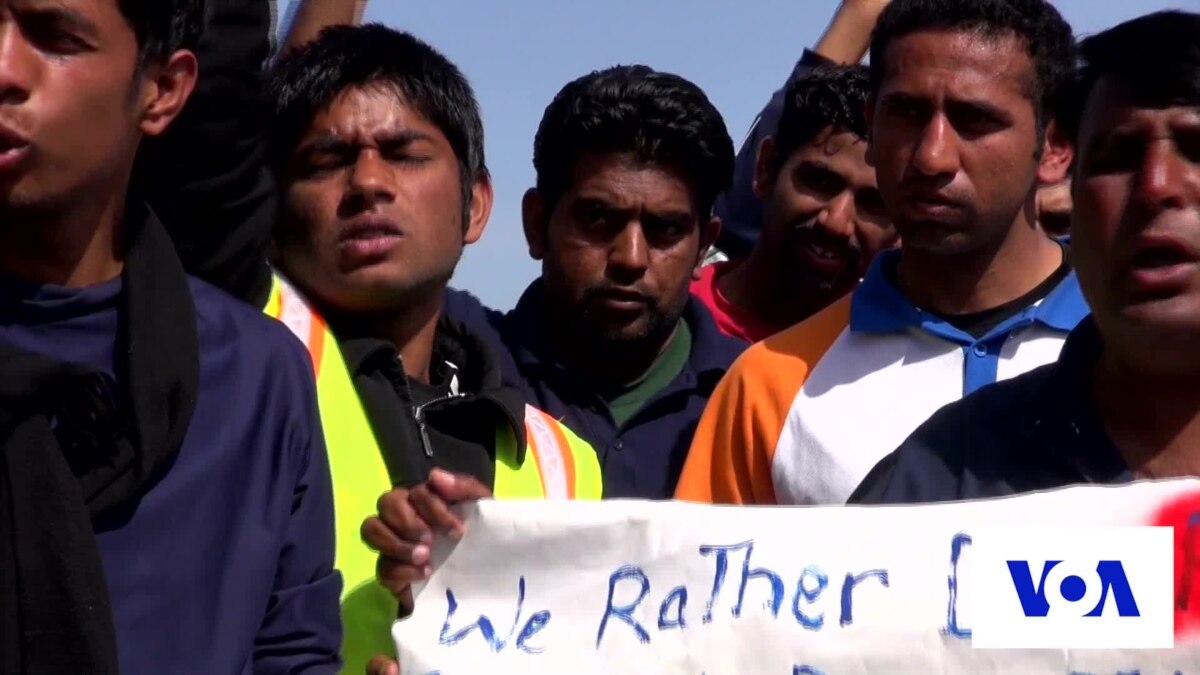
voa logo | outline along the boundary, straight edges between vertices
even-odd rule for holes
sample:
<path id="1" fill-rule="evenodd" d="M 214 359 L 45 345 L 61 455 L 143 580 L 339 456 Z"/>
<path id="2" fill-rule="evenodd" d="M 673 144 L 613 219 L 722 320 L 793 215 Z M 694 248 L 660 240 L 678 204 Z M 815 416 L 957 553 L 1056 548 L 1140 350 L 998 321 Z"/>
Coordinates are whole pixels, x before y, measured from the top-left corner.
<path id="1" fill-rule="evenodd" d="M 1174 642 L 1174 538 L 1170 527 L 1115 527 L 1093 528 L 1065 527 L 1053 528 L 986 529 L 972 533 L 972 590 L 972 646 L 977 648 L 1128 649 L 1171 648 Z"/>
<path id="2" fill-rule="evenodd" d="M 1122 617 L 1136 617 L 1140 615 L 1136 601 L 1123 565 L 1119 560 L 1104 560 L 1097 563 L 1093 569 L 1057 560 L 1045 561 L 1041 566 L 1040 579 L 1035 583 L 1030 560 L 1008 560 L 1007 564 L 1014 588 L 1026 617 L 1048 617 L 1052 611 L 1072 616 L 1102 617 L 1111 598 L 1113 607 L 1108 611 Z"/>

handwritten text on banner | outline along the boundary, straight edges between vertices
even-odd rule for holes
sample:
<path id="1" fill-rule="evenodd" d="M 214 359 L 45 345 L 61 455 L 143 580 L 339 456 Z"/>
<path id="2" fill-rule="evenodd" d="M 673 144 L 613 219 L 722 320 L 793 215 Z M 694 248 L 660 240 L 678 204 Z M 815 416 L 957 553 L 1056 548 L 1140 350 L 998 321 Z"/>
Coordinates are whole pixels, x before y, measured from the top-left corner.
<path id="1" fill-rule="evenodd" d="M 907 507 L 719 507 L 670 502 L 486 502 L 468 508 L 468 536 L 455 546 L 439 543 L 434 553 L 438 571 L 418 594 L 416 613 L 393 628 L 405 675 L 476 673 L 631 673 L 831 675 L 858 673 L 1025 673 L 1113 675 L 1132 672 L 1200 675 L 1200 641 L 1178 631 L 1171 649 L 976 649 L 970 636 L 982 584 L 973 566 L 973 535 L 990 529 L 1174 525 L 1161 520 L 1164 513 L 1188 515 L 1191 503 L 1200 509 L 1200 480 L 1107 487 L 1083 487 L 997 500 Z M 1180 522 L 1173 541 L 1191 541 Z M 1160 612 L 1169 599 L 1159 598 L 1146 611 Z M 1132 576 L 1128 581 L 1133 592 L 1148 585 Z M 1176 615 L 1176 628 L 1186 627 L 1189 615 Z M 1191 558 L 1174 553 L 1178 565 L 1191 565 Z M 1027 605 L 1036 605 L 1032 577 Z M 1171 586 L 1159 583 L 1156 597 Z"/>

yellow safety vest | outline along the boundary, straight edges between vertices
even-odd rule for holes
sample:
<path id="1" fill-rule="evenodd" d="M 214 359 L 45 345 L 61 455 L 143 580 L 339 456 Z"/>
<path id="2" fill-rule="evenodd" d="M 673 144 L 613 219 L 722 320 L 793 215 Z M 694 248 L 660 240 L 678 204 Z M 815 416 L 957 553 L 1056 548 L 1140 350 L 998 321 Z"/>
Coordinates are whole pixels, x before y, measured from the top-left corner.
<path id="1" fill-rule="evenodd" d="M 265 312 L 284 323 L 306 345 L 313 362 L 319 407 L 333 480 L 336 530 L 336 566 L 345 579 L 341 599 L 343 626 L 343 673 L 363 674 L 370 657 L 395 654 L 390 628 L 397 616 L 397 601 L 375 580 L 376 556 L 360 539 L 361 522 L 376 513 L 377 498 L 393 485 L 369 422 L 337 344 L 326 324 L 296 290 L 276 275 Z M 529 405 L 525 406 L 526 460 L 518 464 L 516 436 L 508 426 L 497 429 L 494 494 L 497 498 L 552 499 L 601 499 L 602 481 L 597 455 L 592 447 L 551 416 Z"/>

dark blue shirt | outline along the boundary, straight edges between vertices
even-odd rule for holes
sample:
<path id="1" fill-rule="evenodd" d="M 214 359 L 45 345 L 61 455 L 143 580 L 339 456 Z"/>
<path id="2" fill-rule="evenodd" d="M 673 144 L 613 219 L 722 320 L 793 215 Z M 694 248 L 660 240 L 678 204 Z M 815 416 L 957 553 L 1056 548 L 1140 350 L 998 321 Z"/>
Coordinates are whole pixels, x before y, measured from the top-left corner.
<path id="1" fill-rule="evenodd" d="M 1105 432 L 1091 394 L 1090 375 L 1101 349 L 1100 337 L 1089 316 L 1070 334 L 1057 361 L 1021 375 L 986 387 L 938 411 L 870 472 L 848 501 L 861 504 L 894 504 L 936 502 L 997 497 L 1086 483 L 1121 483 L 1133 480 L 1132 472 Z"/>
<path id="2" fill-rule="evenodd" d="M 547 341 L 548 321 L 539 279 L 524 292 L 515 309 L 506 314 L 485 308 L 477 298 L 463 291 L 449 290 L 444 310 L 451 318 L 465 323 L 486 340 L 498 356 L 506 380 L 521 387 L 529 402 L 559 419 L 596 449 L 602 467 L 605 498 L 671 499 L 701 413 L 716 384 L 748 344 L 720 333 L 709 311 L 691 295 L 682 317 L 692 331 L 692 351 L 682 372 L 621 426 L 616 425 L 602 397 L 558 364 Z"/>
<path id="3" fill-rule="evenodd" d="M 336 673 L 341 635 L 338 602 L 342 580 L 333 569 L 334 545 L 332 493 L 308 355 L 286 328 L 201 281 L 190 279 L 200 348 L 199 392 L 194 414 L 179 453 L 162 478 L 148 489 L 127 521 L 95 525 L 114 615 L 120 670 L 130 675 Z M 0 339 L 10 345 L 113 373 L 122 279 L 83 289 L 39 286 L 0 277 Z"/>

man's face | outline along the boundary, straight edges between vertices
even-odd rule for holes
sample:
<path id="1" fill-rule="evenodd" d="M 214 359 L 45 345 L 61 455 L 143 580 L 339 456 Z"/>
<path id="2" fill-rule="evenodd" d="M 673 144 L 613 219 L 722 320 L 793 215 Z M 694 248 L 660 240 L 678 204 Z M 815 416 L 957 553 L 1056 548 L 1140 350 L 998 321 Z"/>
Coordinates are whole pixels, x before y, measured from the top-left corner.
<path id="1" fill-rule="evenodd" d="M 704 252 L 716 237 L 720 224 L 697 212 L 696 198 L 681 172 L 663 165 L 638 163 L 625 154 L 584 154 L 574 164 L 569 187 L 549 212 L 534 189 L 527 193 L 525 203 L 525 229 L 533 257 L 543 260 L 542 278 L 557 319 L 577 332 L 610 343 L 641 343 L 648 340 L 664 339 L 674 330 L 688 298 L 689 284 Z"/>
<path id="2" fill-rule="evenodd" d="M 275 237 L 280 266 L 305 290 L 333 310 L 344 312 L 392 311 L 417 301 L 431 302 L 450 279 L 466 243 L 474 242 L 481 234 L 490 202 L 490 186 L 478 185 L 479 204 L 472 203 L 470 226 L 464 229 L 459 161 L 441 130 L 401 100 L 389 87 L 349 88 L 315 116 L 284 171 L 283 221 Z"/>
<path id="3" fill-rule="evenodd" d="M 140 136 L 142 81 L 136 77 L 138 46 L 134 31 L 118 9 L 117 0 L 0 0 L 0 209 L 57 210 L 81 201 L 99 185 L 120 186 L 129 178 L 119 168 L 132 162 Z"/>
<path id="4" fill-rule="evenodd" d="M 793 151 L 775 176 L 771 172 L 771 156 L 775 151 L 771 140 L 766 141 L 760 151 L 755 190 L 764 202 L 764 250 L 776 264 L 783 277 L 793 280 L 788 293 L 818 300 L 823 304 L 848 291 L 861 277 L 876 254 L 896 242 L 895 231 L 885 213 L 874 170 L 865 161 L 866 142 L 851 133 L 830 128 L 819 134 L 812 142 Z"/>
<path id="5" fill-rule="evenodd" d="M 886 49 L 884 74 L 868 111 L 872 133 L 869 157 L 877 168 L 879 187 L 905 248 L 945 255 L 974 251 L 1004 240 L 1021 210 L 1030 203 L 1039 170 L 1037 120 L 1028 92 L 1035 69 L 1021 42 L 1014 38 L 986 38 L 963 32 L 917 32 L 891 41 Z"/>
<path id="6" fill-rule="evenodd" d="M 1086 104 L 1079 134 L 1080 153 L 1073 188 L 1072 252 L 1083 289 L 1106 340 L 1123 341 L 1138 350 L 1172 355 L 1171 345 L 1200 345 L 1200 106 L 1148 109 L 1131 104 L 1121 85 L 1104 77 L 1093 90 Z"/>

